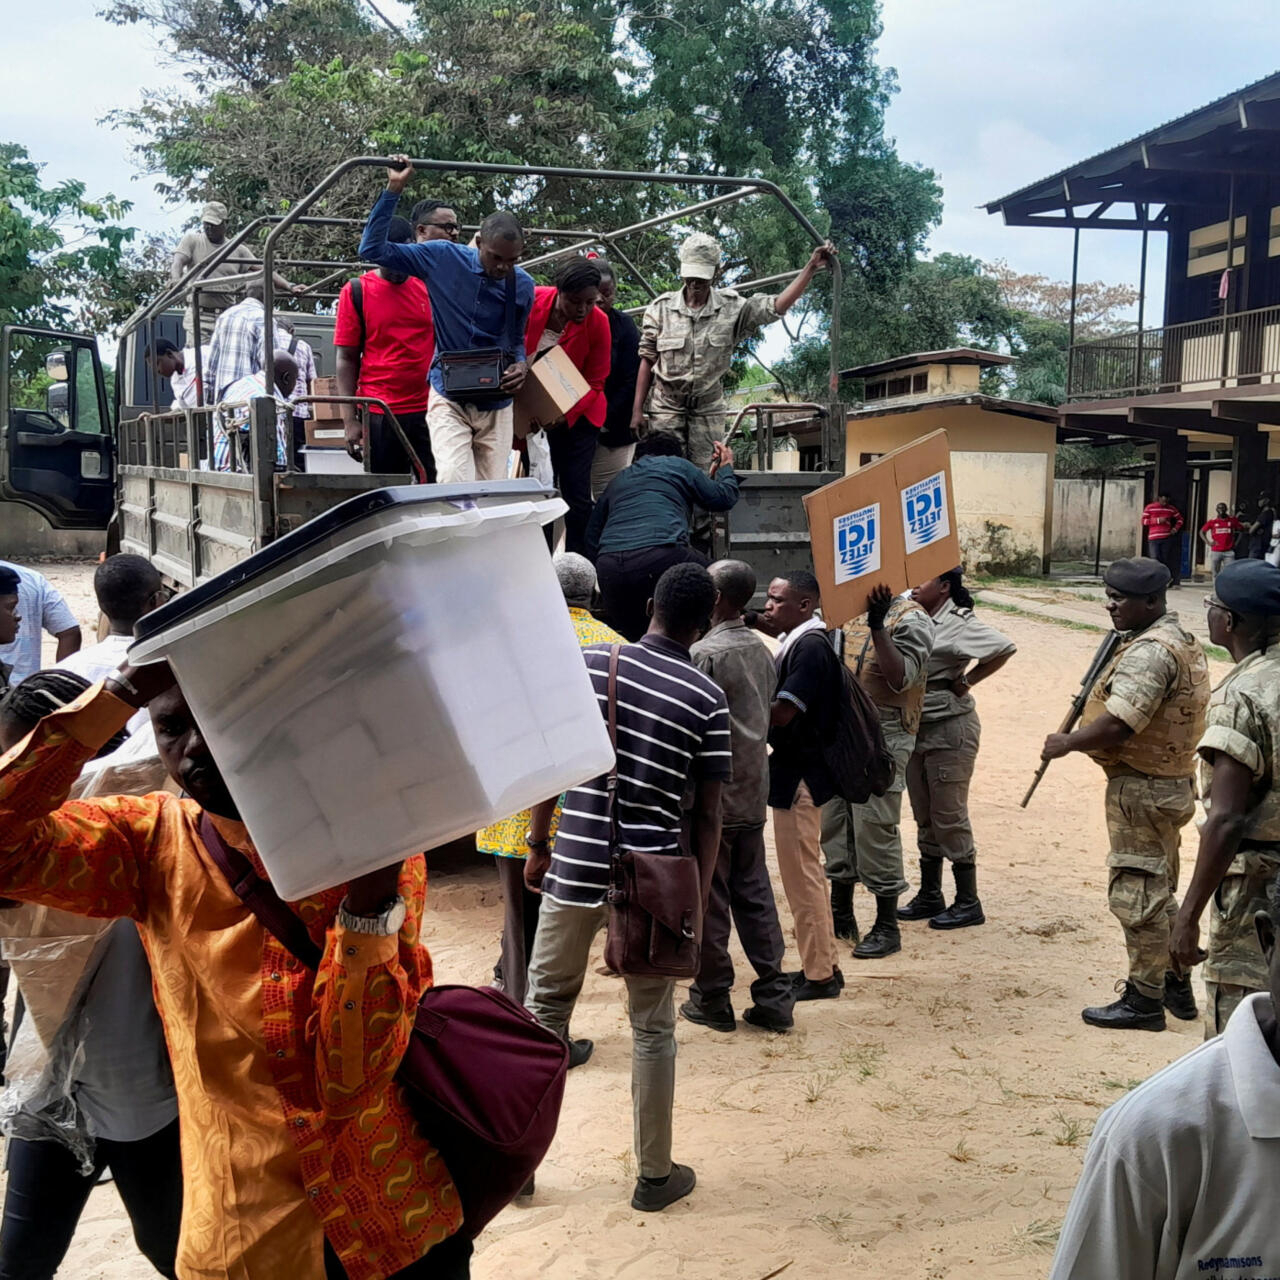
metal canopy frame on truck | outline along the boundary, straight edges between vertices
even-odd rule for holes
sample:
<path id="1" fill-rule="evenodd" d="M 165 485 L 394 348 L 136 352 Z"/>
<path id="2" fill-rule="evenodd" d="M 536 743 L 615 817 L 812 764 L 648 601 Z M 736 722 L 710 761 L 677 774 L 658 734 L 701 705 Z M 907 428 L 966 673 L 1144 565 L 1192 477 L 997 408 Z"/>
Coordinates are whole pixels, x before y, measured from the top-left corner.
<path id="1" fill-rule="evenodd" d="M 612 230 L 531 227 L 525 230 L 530 238 L 567 239 L 570 243 L 521 263 L 528 270 L 597 244 L 654 298 L 660 293 L 618 242 L 628 237 L 757 195 L 775 199 L 817 247 L 826 239 L 779 185 L 761 178 L 721 175 L 572 168 L 427 159 L 411 159 L 414 171 L 649 184 L 723 189 L 718 194 Z M 189 294 L 197 295 L 201 283 L 213 284 L 211 272 L 228 259 L 229 254 L 265 227 L 269 228 L 260 254 L 264 309 L 273 312 L 275 301 L 273 274 L 277 268 L 296 267 L 316 269 L 335 267 L 325 278 L 306 288 L 300 296 L 330 299 L 335 295 L 317 292 L 342 273 L 364 264 L 337 264 L 285 257 L 280 251 L 281 237 L 294 226 L 363 228 L 364 219 L 318 216 L 308 213 L 342 178 L 363 168 L 386 168 L 395 162 L 393 157 L 359 156 L 340 163 L 284 215 L 264 215 L 254 219 L 146 307 L 138 309 L 122 329 L 122 338 L 147 323 L 153 340 L 155 316 Z M 828 390 L 831 402 L 838 399 L 839 374 L 838 357 L 842 268 L 837 258 L 829 264 L 833 282 L 828 340 L 829 352 Z M 732 284 L 739 291 L 793 280 L 801 271 L 796 270 Z M 264 327 L 264 369 L 271 365 L 271 330 Z M 830 466 L 835 454 L 832 441 L 825 441 L 823 453 Z M 251 277 L 220 277 L 217 285 Z M 194 342 L 198 361 L 200 343 Z"/>

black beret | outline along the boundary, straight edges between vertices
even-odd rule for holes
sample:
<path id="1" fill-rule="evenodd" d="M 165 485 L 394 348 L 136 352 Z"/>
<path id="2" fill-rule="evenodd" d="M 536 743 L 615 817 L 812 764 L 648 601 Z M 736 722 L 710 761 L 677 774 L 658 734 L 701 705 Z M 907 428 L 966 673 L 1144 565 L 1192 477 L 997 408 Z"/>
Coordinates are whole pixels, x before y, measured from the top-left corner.
<path id="1" fill-rule="evenodd" d="M 1129 558 L 1112 561 L 1103 575 L 1104 584 L 1126 595 L 1137 596 L 1155 595 L 1165 591 L 1172 577 L 1168 568 L 1159 561 L 1146 557 Z"/>
<path id="2" fill-rule="evenodd" d="M 12 569 L 5 567 L 0 567 L 0 596 L 18 595 L 20 584 L 19 575 Z"/>
<path id="3" fill-rule="evenodd" d="M 1214 594 L 1226 608 L 1241 615 L 1264 616 L 1280 615 L 1280 569 L 1263 560 L 1248 559 L 1231 562 L 1222 569 L 1213 585 Z"/>

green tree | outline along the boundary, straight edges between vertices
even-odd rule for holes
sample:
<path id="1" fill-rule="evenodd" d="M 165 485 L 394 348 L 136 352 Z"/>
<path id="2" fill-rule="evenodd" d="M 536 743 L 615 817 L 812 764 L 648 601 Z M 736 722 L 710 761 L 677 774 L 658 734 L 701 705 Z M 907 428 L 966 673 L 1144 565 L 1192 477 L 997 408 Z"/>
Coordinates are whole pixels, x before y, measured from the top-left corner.
<path id="1" fill-rule="evenodd" d="M 119 224 L 132 205 L 109 194 L 97 200 L 86 199 L 84 183 L 70 180 L 47 187 L 42 180 L 40 165 L 32 161 L 22 145 L 0 143 L 0 323 L 40 327 L 93 329 L 96 315 L 84 301 L 93 283 L 112 276 L 135 235 L 135 229 Z M 37 373 L 38 357 L 33 351 L 19 350 L 14 375 L 24 383 Z"/>

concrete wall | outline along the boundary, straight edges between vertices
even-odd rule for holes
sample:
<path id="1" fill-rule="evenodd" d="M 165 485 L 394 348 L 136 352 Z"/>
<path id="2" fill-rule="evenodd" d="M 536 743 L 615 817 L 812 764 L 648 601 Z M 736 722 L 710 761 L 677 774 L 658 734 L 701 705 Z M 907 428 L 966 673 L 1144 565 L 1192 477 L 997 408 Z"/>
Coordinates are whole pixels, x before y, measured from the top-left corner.
<path id="1" fill-rule="evenodd" d="M 1098 507 L 1101 481 L 1096 479 L 1056 479 L 1054 483 L 1053 534 L 1052 558 L 1056 561 L 1090 561 L 1094 560 L 1098 526 Z M 1141 548 L 1141 515 L 1143 503 L 1143 482 L 1138 479 L 1110 479 L 1106 481 L 1101 558 L 1103 562 L 1139 555 Z"/>
<path id="2" fill-rule="evenodd" d="M 947 430 L 950 441 L 955 505 L 965 569 L 971 572 L 1036 575 L 1047 571 L 1053 514 L 1053 460 L 1056 447 L 1056 424 L 1014 414 L 995 412 L 975 405 L 931 406 L 926 403 L 909 412 L 869 416 L 851 415 L 847 422 L 846 472 L 856 471 L 865 455 L 879 456 L 941 428 Z"/>
<path id="3" fill-rule="evenodd" d="M 24 558 L 68 556 L 95 556 L 106 548 L 106 534 L 101 531 L 55 531 L 40 514 L 21 504 L 0 500 L 0 558 L 21 562 Z"/>

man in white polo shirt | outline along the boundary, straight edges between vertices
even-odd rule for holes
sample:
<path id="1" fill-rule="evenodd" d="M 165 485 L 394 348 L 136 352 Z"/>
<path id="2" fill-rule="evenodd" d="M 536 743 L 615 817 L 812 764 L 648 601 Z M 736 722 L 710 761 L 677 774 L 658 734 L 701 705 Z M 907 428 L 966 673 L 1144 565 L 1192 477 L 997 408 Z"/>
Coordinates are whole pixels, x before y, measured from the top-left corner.
<path id="1" fill-rule="evenodd" d="M 1280 1238 L 1272 1195 L 1280 1180 L 1280 967 L 1274 921 L 1280 920 L 1280 877 L 1269 888 L 1270 911 L 1256 914 L 1256 931 L 1267 966 L 1269 991 L 1248 995 L 1222 1033 L 1163 1070 L 1104 1112 L 1095 1129 L 1082 1173 L 1064 1223 L 1050 1280 L 1179 1280 L 1211 1275 L 1220 1280 L 1269 1280 L 1280 1275 Z"/>

